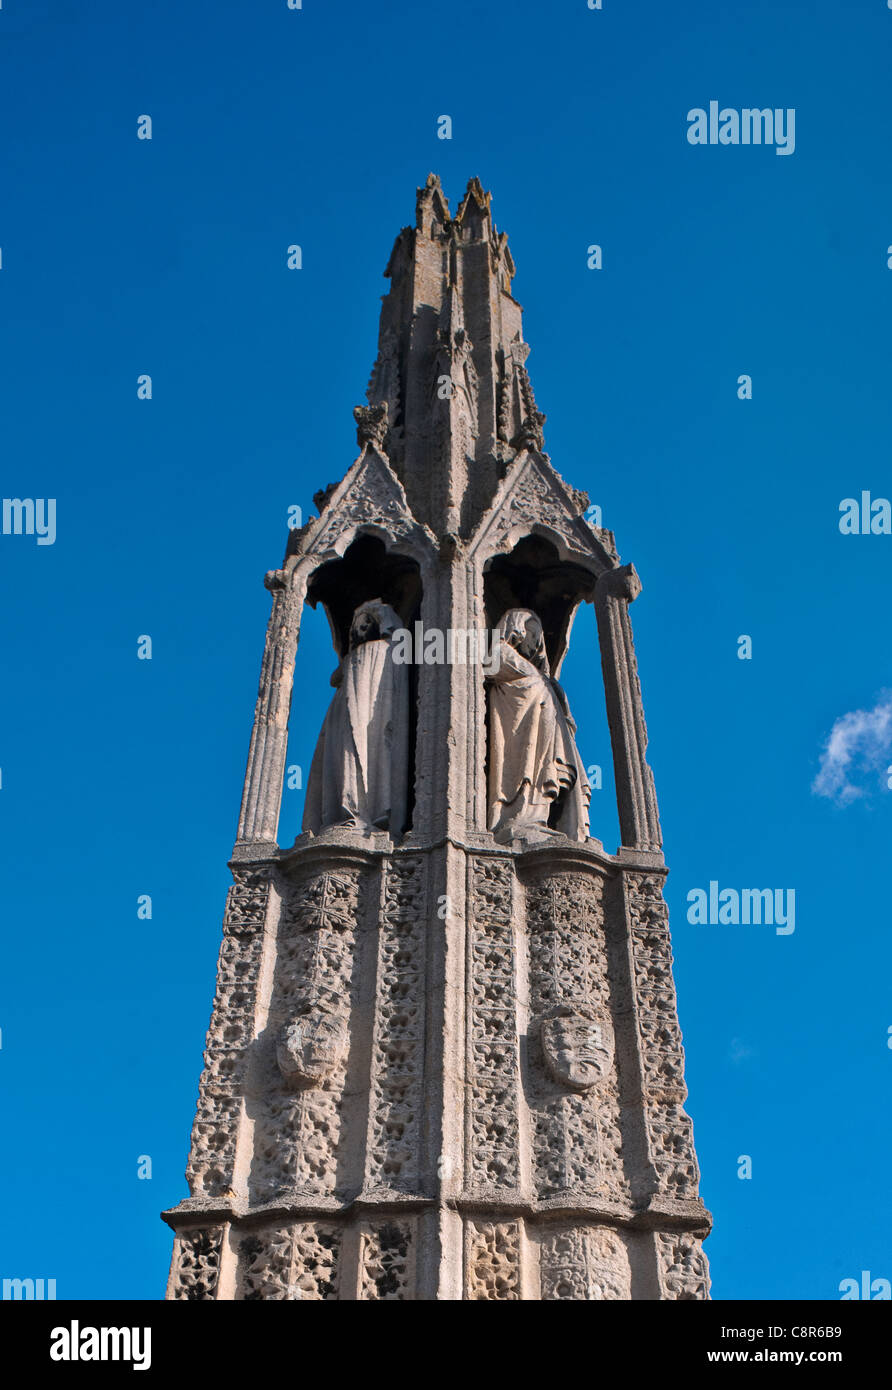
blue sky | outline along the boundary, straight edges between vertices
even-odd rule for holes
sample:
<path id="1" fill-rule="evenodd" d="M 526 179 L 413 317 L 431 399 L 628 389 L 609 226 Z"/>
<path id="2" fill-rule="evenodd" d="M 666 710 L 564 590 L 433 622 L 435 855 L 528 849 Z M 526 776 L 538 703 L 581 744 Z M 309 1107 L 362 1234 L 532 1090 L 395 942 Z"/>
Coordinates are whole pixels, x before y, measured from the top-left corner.
<path id="1" fill-rule="evenodd" d="M 511 238 L 532 377 L 554 466 L 595 501 L 645 586 L 632 611 L 666 846 L 681 1018 L 704 1198 L 717 1218 L 709 1243 L 715 1298 L 836 1298 L 843 1277 L 892 1277 L 890 1194 L 889 793 L 880 719 L 847 799 L 814 794 L 822 747 L 837 719 L 879 706 L 891 683 L 888 641 L 892 536 L 841 536 L 839 502 L 864 490 L 890 498 L 891 245 L 892 12 L 881 3 L 659 4 L 454 0 L 450 6 L 260 3 L 6 4 L 0 12 L 0 394 L 2 495 L 57 498 L 56 544 L 0 534 L 2 921 L 0 1084 L 7 1136 L 0 1161 L 5 1212 L 0 1275 L 56 1278 L 58 1297 L 161 1297 L 171 1246 L 157 1212 L 185 1195 L 184 1174 L 268 604 L 261 576 L 282 561 L 289 504 L 311 515 L 313 491 L 344 474 L 356 454 L 352 407 L 362 400 L 375 352 L 382 269 L 429 170 L 438 172 L 454 206 L 472 174 L 493 192 L 495 221 Z M 796 108 L 796 150 L 689 145 L 686 114 L 715 98 L 722 106 Z M 707 885 L 795 889 L 797 930 L 688 924 L 687 892 Z M 310 613 L 302 634 L 290 760 L 308 766 L 334 662 L 324 616 Z M 586 763 L 608 761 L 593 621 L 583 612 L 563 671 Z M 616 818 L 609 781 L 593 805 L 593 832 L 615 848 Z M 298 828 L 302 793 L 286 791 L 281 838 Z M 303 246 L 303 270 L 286 270 L 285 248 Z M 137 117 L 153 116 L 153 141 L 136 140 Z M 151 403 L 135 396 L 140 373 L 153 375 Z M 603 246 L 603 270 L 586 269 L 589 244 Z M 453 140 L 437 140 L 437 116 L 452 115 Z M 142 633 L 153 636 L 153 661 L 135 659 Z M 137 1180 L 138 1155 L 152 1156 L 152 1181 Z M 752 636 L 753 660 L 737 659 L 738 635 Z M 742 373 L 753 376 L 753 400 L 736 397 Z M 150 923 L 135 914 L 142 893 L 154 899 Z M 752 1156 L 753 1179 L 737 1179 L 740 1154 Z"/>

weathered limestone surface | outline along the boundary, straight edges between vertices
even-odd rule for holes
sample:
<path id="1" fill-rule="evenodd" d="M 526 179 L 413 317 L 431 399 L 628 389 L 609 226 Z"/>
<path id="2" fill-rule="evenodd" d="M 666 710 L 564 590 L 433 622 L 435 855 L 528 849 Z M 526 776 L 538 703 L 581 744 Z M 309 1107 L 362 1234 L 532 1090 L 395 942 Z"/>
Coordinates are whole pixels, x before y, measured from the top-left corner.
<path id="1" fill-rule="evenodd" d="M 588 809 L 591 792 L 575 741 L 575 726 L 564 693 L 550 673 L 543 629 L 539 616 L 526 608 L 513 608 L 502 616 L 487 681 L 489 690 L 488 773 L 489 826 L 498 842 L 525 839 L 539 842 L 550 834 L 561 834 L 571 839 L 586 841 L 589 829 Z"/>
<path id="2" fill-rule="evenodd" d="M 673 980 L 660 828 L 628 607 L 641 588 L 633 567 L 621 565 L 611 534 L 585 524 L 586 497 L 563 482 L 544 453 L 543 418 L 533 397 L 507 239 L 493 227 L 489 197 L 473 179 L 454 218 L 435 176 L 418 193 L 416 228 L 401 231 L 392 252 L 368 403 L 355 411 L 360 454 L 341 482 L 317 494 L 320 515 L 291 536 L 283 566 L 266 577 L 272 600 L 187 1177 L 190 1195 L 164 1215 L 176 1234 L 167 1297 L 191 1300 L 601 1300 L 709 1298 L 708 1270 L 701 1244 L 711 1225 L 699 1189 Z M 339 665 L 362 672 L 330 721 L 373 719 L 380 708 L 408 708 L 406 727 L 391 730 L 409 769 L 406 807 L 391 814 L 392 793 L 361 735 L 337 773 L 339 816 L 319 808 L 293 846 L 279 846 L 277 832 L 300 615 L 305 601 L 326 607 Z M 370 651 L 357 658 L 356 614 L 377 601 L 409 629 L 492 632 L 508 612 L 532 613 L 529 688 L 554 705 L 535 753 L 511 745 L 511 715 L 494 716 L 509 784 L 519 768 L 533 767 L 521 817 L 493 818 L 490 748 L 494 684 L 478 660 L 414 665 L 400 694 L 382 678 L 380 630 Z M 596 606 L 622 841 L 613 855 L 592 834 L 571 725 L 554 687 L 579 602 Z"/>
<path id="3" fill-rule="evenodd" d="M 306 792 L 303 829 L 313 833 L 332 825 L 349 826 L 368 833 L 379 827 L 399 836 L 405 825 L 408 793 L 409 665 L 393 660 L 395 634 L 401 629 L 401 618 L 390 606 L 373 599 L 358 606 L 351 622 L 349 649 L 331 680 L 337 689 L 324 721 L 311 766 Z"/>

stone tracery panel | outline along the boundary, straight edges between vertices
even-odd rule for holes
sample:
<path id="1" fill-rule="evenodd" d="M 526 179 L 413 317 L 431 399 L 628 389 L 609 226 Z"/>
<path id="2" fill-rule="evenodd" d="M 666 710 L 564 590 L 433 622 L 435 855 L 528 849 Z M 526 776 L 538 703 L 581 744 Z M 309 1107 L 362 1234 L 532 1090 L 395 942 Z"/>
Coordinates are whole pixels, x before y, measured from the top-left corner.
<path id="1" fill-rule="evenodd" d="M 224 912 L 223 939 L 219 955 L 215 998 L 205 1047 L 204 1064 L 186 1174 L 192 1196 L 217 1196 L 229 1193 L 234 1181 L 235 1159 L 247 1066 L 247 1051 L 253 1037 L 258 982 L 270 888 L 269 872 L 236 868 Z"/>
<path id="2" fill-rule="evenodd" d="M 605 1226 L 562 1226 L 545 1229 L 540 1238 L 540 1298 L 544 1301 L 618 1301 L 631 1299 L 631 1269 L 625 1241 L 620 1232 Z"/>
<path id="3" fill-rule="evenodd" d="M 663 897 L 661 876 L 642 873 L 626 874 L 626 890 L 629 909 L 638 1025 L 641 1044 L 647 1130 L 659 1191 L 683 1199 L 697 1196 L 699 1172 L 694 1150 L 692 1122 L 682 1107 L 688 1093 L 684 1080 L 684 1058 L 672 971 L 672 957 L 667 908 Z"/>
<path id="4" fill-rule="evenodd" d="M 566 871 L 539 875 L 526 889 L 530 1004 L 528 1100 L 530 1104 L 535 1187 L 541 1198 L 566 1190 L 619 1198 L 627 1194 L 623 1165 L 618 1086 L 613 1053 L 613 1035 L 604 929 L 603 880 L 599 875 Z M 549 1032 L 560 1026 L 564 1048 L 560 1062 L 549 1056 Z M 574 1032 L 578 1051 L 588 1056 L 588 1064 L 574 1057 Z"/>
<path id="5" fill-rule="evenodd" d="M 707 1262 L 700 1239 L 688 1233 L 659 1233 L 656 1238 L 662 1299 L 668 1300 L 708 1300 L 710 1285 Z"/>
<path id="6" fill-rule="evenodd" d="M 180 1232 L 176 1236 L 171 1287 L 168 1297 L 175 1300 L 192 1301 L 209 1301 L 215 1298 L 219 1274 L 225 1226 L 219 1225 L 214 1227 L 198 1228 L 189 1228 Z"/>
<path id="7" fill-rule="evenodd" d="M 497 1223 L 467 1222 L 465 1236 L 465 1299 L 477 1301 L 519 1301 L 521 1297 L 521 1228 L 519 1222 Z"/>
<path id="8" fill-rule="evenodd" d="M 469 990 L 468 1103 L 466 1125 L 466 1180 L 469 1188 L 517 1188 L 519 1182 L 518 1070 L 515 943 L 511 908 L 514 867 L 504 860 L 475 855 L 470 861 L 469 926 Z"/>
<path id="9" fill-rule="evenodd" d="M 282 1073 L 276 1051 L 285 1029 L 297 1019 L 311 1030 L 329 1022 L 347 1039 L 356 991 L 354 966 L 361 898 L 359 870 L 340 869 L 315 874 L 286 893 L 280 919 L 276 968 L 266 1032 L 251 1178 L 252 1195 L 258 1201 L 268 1201 L 283 1190 L 296 1189 L 309 1194 L 333 1195 L 338 1184 L 338 1148 L 343 1129 L 346 1056 L 333 1054 L 317 1080 L 296 1081 Z"/>
<path id="10" fill-rule="evenodd" d="M 247 1301 L 336 1301 L 339 1296 L 340 1260 L 342 1241 L 342 1226 L 332 1222 L 299 1221 L 290 1225 L 277 1225 L 250 1232 L 243 1237 L 240 1245 L 239 1297 Z"/>
<path id="11" fill-rule="evenodd" d="M 360 1264 L 361 1268 L 360 1299 L 364 1301 L 404 1301 L 413 1299 L 414 1273 L 414 1222 L 388 1219 L 380 1222 L 368 1223 L 362 1231 Z"/>
<path id="12" fill-rule="evenodd" d="M 409 1192 L 418 1190 L 423 1103 L 426 900 L 424 860 L 418 856 L 395 859 L 386 871 L 382 909 L 378 937 L 378 965 L 370 1111 L 370 1137 L 366 1173 L 367 1183 Z"/>

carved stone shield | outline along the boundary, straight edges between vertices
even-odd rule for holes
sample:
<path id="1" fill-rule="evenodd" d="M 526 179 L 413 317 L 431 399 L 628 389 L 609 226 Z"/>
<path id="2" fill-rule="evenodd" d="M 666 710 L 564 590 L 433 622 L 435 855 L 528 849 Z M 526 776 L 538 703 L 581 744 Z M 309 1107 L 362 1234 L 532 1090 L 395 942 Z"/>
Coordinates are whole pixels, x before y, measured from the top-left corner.
<path id="1" fill-rule="evenodd" d="M 345 1055 L 348 1039 L 347 1019 L 338 1014 L 318 1009 L 286 1024 L 282 1031 L 276 1050 L 277 1063 L 284 1078 L 290 1082 L 305 1086 L 316 1086 L 332 1074 Z"/>
<path id="2" fill-rule="evenodd" d="M 541 1027 L 541 1041 L 546 1067 L 555 1080 L 573 1090 L 583 1092 L 604 1081 L 609 1074 L 614 1056 L 614 1036 L 611 1021 L 606 1011 L 582 1006 L 575 1008 L 561 1005 L 543 1021 Z"/>

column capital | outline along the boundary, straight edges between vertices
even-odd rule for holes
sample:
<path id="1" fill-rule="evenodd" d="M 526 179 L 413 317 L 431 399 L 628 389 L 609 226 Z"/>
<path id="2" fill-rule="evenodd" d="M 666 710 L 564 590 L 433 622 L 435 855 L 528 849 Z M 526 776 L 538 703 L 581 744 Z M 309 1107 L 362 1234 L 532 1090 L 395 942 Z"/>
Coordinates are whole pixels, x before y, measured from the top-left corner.
<path id="1" fill-rule="evenodd" d="M 633 564 L 627 564 L 602 572 L 596 583 L 596 597 L 610 597 L 622 599 L 632 602 L 637 598 L 642 589 L 642 584 Z"/>

